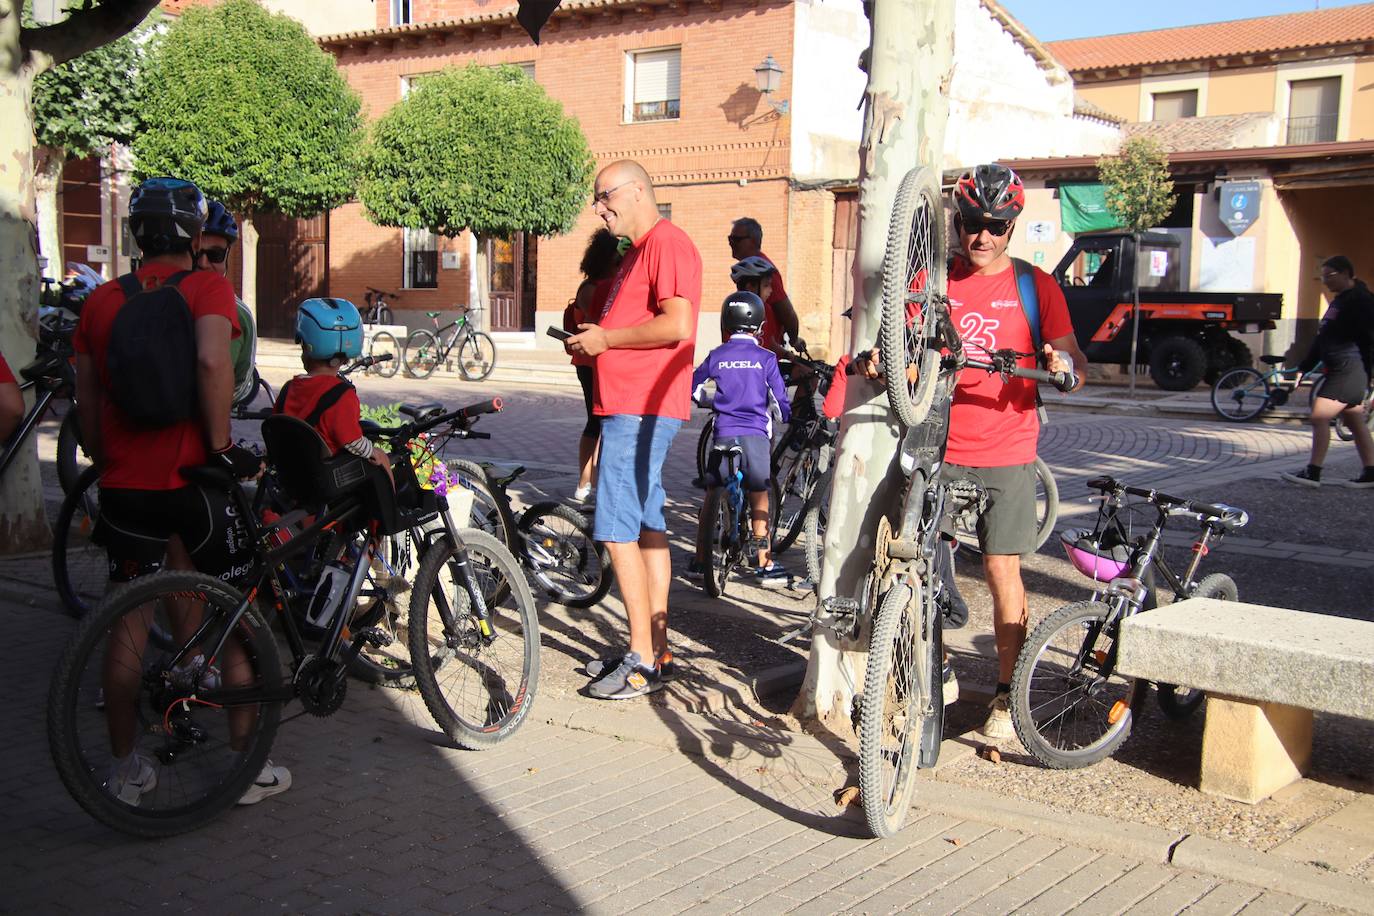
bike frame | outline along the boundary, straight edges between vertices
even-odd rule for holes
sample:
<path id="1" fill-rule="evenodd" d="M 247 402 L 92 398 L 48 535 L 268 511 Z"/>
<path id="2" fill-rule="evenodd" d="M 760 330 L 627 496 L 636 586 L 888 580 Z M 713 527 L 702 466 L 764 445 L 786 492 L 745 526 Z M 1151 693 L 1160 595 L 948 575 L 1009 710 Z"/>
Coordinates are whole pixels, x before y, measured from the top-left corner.
<path id="1" fill-rule="evenodd" d="M 45 378 L 37 381 L 26 381 L 21 386 L 21 391 L 39 387 L 40 391 L 33 406 L 25 415 L 20 425 L 11 435 L 5 446 L 4 454 L 0 459 L 0 480 L 20 452 L 20 448 L 41 421 L 52 403 L 66 386 L 65 382 Z"/>

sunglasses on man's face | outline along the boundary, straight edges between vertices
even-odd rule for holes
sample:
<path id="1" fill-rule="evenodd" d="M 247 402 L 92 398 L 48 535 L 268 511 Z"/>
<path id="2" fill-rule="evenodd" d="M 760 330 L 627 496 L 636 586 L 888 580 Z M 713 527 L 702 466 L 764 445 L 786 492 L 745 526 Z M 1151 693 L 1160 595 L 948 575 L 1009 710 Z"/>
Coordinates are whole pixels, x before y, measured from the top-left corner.
<path id="1" fill-rule="evenodd" d="M 211 263 L 221 263 L 226 260 L 228 252 L 227 248 L 208 247 L 199 249 L 196 253 L 196 260 L 203 256 Z"/>
<path id="2" fill-rule="evenodd" d="M 965 234 L 973 236 L 979 235 L 985 230 L 995 237 L 1005 236 L 1011 229 L 1012 221 L 1006 220 L 974 221 L 961 218 L 959 221 L 962 227 L 961 231 Z"/>
<path id="3" fill-rule="evenodd" d="M 746 240 L 749 236 L 733 235 L 727 235 L 727 241 L 732 244 Z"/>

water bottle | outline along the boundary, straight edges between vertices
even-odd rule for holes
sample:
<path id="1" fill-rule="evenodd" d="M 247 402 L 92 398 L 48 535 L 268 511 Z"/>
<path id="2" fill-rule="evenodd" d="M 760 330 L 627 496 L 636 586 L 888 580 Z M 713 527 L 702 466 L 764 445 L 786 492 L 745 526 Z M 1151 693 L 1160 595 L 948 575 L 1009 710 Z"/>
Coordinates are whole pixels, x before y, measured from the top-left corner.
<path id="1" fill-rule="evenodd" d="M 313 626 L 323 628 L 329 625 L 348 586 L 352 572 L 337 562 L 331 562 L 324 567 L 311 598 L 306 615 L 307 622 Z"/>

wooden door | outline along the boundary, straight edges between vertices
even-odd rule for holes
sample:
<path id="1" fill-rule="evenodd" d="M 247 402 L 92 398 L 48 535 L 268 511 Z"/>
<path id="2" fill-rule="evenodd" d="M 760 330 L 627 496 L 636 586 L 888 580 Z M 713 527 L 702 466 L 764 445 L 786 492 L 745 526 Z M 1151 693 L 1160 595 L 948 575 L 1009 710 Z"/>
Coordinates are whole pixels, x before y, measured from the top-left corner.
<path id="1" fill-rule="evenodd" d="M 261 337 L 293 338 L 296 308 L 307 298 L 328 296 L 328 222 L 327 213 L 310 219 L 296 219 L 275 215 L 260 216 L 254 221 L 259 233 L 256 282 L 258 331 Z"/>
<path id="2" fill-rule="evenodd" d="M 844 191 L 835 193 L 835 213 L 832 242 L 831 354 L 846 352 L 849 345 L 850 324 L 838 315 L 852 305 L 854 289 L 854 272 L 859 216 L 858 191 Z"/>
<path id="3" fill-rule="evenodd" d="M 532 331 L 534 327 L 536 256 L 536 237 L 517 232 L 511 240 L 488 238 L 482 243 L 487 245 L 491 310 L 488 330 L 511 332 Z"/>

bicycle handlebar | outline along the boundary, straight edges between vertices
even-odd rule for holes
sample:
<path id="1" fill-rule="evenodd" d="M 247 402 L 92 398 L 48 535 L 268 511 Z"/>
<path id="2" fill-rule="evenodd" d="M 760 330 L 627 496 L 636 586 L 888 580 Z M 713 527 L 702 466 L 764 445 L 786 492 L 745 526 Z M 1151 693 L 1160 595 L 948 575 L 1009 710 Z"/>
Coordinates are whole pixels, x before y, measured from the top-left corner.
<path id="1" fill-rule="evenodd" d="M 1087 486 L 1106 494 L 1124 494 L 1140 497 L 1166 510 L 1172 509 L 1206 518 L 1215 519 L 1237 527 L 1242 527 L 1248 523 L 1248 513 L 1239 508 L 1224 504 L 1208 504 L 1163 493 L 1157 490 L 1132 487 L 1124 485 L 1109 476 L 1101 476 L 1088 481 Z"/>
<path id="2" fill-rule="evenodd" d="M 1010 360 L 999 358 L 1000 350 L 991 362 L 965 358 L 960 361 L 964 367 L 986 370 L 990 373 L 996 372 L 1009 377 L 1023 378 L 1039 382 L 1049 383 L 1062 392 L 1070 392 L 1077 384 L 1077 375 L 1072 372 L 1051 372 L 1047 370 L 1017 366 Z"/>

